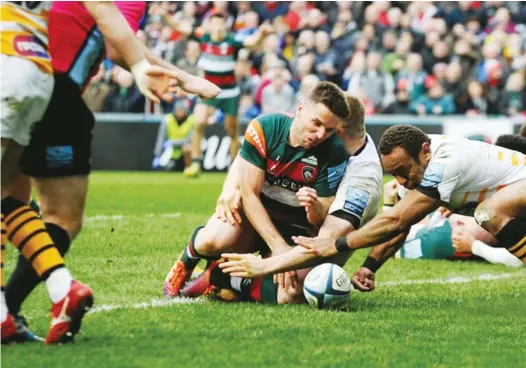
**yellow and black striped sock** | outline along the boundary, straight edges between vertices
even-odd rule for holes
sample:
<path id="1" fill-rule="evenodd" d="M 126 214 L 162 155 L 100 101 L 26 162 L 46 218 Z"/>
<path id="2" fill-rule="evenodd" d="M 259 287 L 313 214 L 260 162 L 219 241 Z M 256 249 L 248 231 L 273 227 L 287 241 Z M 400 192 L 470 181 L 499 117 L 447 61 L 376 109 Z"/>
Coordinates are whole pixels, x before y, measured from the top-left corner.
<path id="1" fill-rule="evenodd" d="M 5 273 L 4 269 L 5 265 L 5 251 L 7 240 L 6 227 L 3 214 L 1 216 L 1 269 L 0 273 L 1 283 L 1 289 L 2 293 L 4 291 L 5 283 Z"/>
<path id="2" fill-rule="evenodd" d="M 9 241 L 16 247 L 32 266 L 40 277 L 45 279 L 54 270 L 64 267 L 63 259 L 50 236 L 49 235 L 43 222 L 35 211 L 28 206 L 12 198 L 2 199 L 2 212 L 5 216 L 5 224 Z"/>
<path id="3" fill-rule="evenodd" d="M 506 247 L 509 252 L 518 258 L 524 263 L 526 263 L 526 223 L 517 219 L 512 219 L 506 224 L 496 236 L 498 243 Z"/>

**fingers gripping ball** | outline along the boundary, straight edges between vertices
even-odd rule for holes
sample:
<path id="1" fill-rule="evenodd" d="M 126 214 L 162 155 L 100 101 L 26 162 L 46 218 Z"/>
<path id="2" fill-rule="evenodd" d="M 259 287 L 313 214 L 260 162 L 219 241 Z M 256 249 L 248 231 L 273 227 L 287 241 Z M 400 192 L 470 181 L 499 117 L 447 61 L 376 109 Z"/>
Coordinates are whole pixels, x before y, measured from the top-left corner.
<path id="1" fill-rule="evenodd" d="M 320 309 L 325 309 L 338 308 L 347 301 L 351 288 L 351 282 L 349 276 L 342 268 L 334 264 L 326 263 L 316 267 L 310 271 L 305 280 L 304 285 L 304 294 L 309 304 Z"/>

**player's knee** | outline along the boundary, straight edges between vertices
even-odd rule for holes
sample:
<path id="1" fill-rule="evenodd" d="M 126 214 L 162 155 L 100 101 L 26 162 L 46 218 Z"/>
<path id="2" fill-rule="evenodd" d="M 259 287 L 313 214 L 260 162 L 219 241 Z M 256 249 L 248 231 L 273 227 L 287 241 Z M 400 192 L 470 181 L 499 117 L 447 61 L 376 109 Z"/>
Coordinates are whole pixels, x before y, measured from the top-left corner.
<path id="1" fill-rule="evenodd" d="M 228 236 L 225 236 L 224 232 L 217 228 L 206 226 L 197 234 L 195 243 L 195 247 L 198 252 L 203 255 L 210 256 L 220 255 L 223 252 L 229 250 L 230 240 Z"/>
<path id="2" fill-rule="evenodd" d="M 56 225 L 68 232 L 70 239 L 74 239 L 80 232 L 82 228 L 83 224 L 83 216 L 76 215 L 63 211 L 48 210 L 43 212 L 43 216 L 46 222 Z"/>
<path id="3" fill-rule="evenodd" d="M 479 226 L 483 227 L 487 231 L 494 235 L 496 235 L 504 225 L 508 222 L 510 218 L 506 213 L 499 210 L 498 206 L 494 203 L 490 203 L 485 201 L 478 205 L 475 211 L 474 216 L 475 220 Z"/>

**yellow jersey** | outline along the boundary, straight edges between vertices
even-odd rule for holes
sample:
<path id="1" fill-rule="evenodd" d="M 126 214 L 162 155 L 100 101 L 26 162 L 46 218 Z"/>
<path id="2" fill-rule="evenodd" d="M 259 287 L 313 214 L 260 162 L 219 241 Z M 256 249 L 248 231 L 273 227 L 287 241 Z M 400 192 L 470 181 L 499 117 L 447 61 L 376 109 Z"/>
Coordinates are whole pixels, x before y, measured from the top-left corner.
<path id="1" fill-rule="evenodd" d="M 47 1 L 2 1 L 0 9 L 0 27 L 1 49 L 2 54 L 24 58 L 32 61 L 45 73 L 52 74 L 51 58 L 48 49 L 48 21 L 51 2 Z"/>

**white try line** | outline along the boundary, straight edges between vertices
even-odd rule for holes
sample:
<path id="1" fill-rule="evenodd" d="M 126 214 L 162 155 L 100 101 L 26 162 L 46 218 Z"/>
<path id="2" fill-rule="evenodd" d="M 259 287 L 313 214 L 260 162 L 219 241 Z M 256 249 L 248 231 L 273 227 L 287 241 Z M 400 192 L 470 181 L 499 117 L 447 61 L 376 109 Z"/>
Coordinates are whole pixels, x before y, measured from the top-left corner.
<path id="1" fill-rule="evenodd" d="M 156 217 L 167 218 L 177 218 L 181 216 L 181 213 L 173 213 L 157 214 L 149 213 L 141 216 L 135 215 L 124 215 L 120 214 L 114 215 L 100 215 L 90 216 L 85 218 L 85 222 L 90 223 L 94 223 L 111 220 L 139 219 L 142 218 L 152 218 Z"/>
<path id="2" fill-rule="evenodd" d="M 526 272 L 516 272 L 514 273 L 490 274 L 482 274 L 471 277 L 467 277 L 461 276 L 442 279 L 438 278 L 432 279 L 408 280 L 396 281 L 389 281 L 378 283 L 378 287 L 391 287 L 403 285 L 426 284 L 463 284 L 481 281 L 494 281 L 519 277 L 526 277 Z M 136 309 L 157 308 L 180 304 L 184 304 L 201 303 L 207 300 L 203 298 L 196 299 L 184 298 L 175 298 L 171 299 L 163 298 L 155 298 L 148 301 L 140 303 L 120 304 L 105 304 L 96 306 L 90 310 L 89 314 L 113 311 L 113 310 L 130 309 Z"/>

